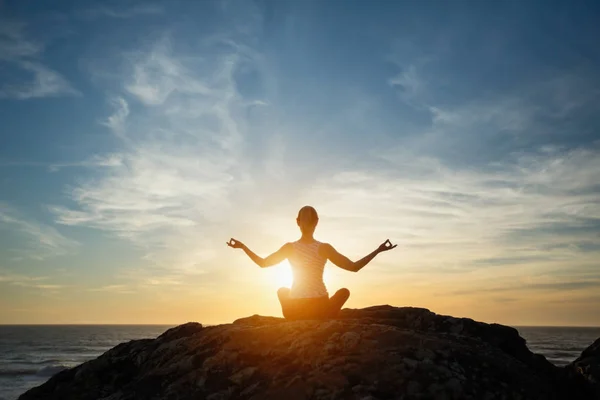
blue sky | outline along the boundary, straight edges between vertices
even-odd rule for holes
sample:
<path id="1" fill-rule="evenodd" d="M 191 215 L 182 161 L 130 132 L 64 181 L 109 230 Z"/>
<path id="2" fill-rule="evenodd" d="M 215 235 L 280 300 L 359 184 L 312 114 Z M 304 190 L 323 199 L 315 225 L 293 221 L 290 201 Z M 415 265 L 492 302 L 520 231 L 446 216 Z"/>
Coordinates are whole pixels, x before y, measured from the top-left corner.
<path id="1" fill-rule="evenodd" d="M 271 271 L 258 270 L 222 242 L 234 235 L 264 256 L 297 236 L 294 215 L 305 203 L 314 205 L 322 217 L 317 237 L 356 259 L 389 237 L 400 246 L 356 275 L 328 269 L 330 290 L 347 285 L 353 293 L 349 307 L 384 303 L 428 307 L 438 312 L 512 324 L 600 325 L 599 269 L 600 241 L 600 92 L 599 7 L 591 2 L 415 2 L 367 1 L 63 2 L 7 1 L 0 8 L 0 323 L 63 322 L 222 322 L 251 313 L 278 314 L 274 291 L 290 277 L 283 265 Z"/>

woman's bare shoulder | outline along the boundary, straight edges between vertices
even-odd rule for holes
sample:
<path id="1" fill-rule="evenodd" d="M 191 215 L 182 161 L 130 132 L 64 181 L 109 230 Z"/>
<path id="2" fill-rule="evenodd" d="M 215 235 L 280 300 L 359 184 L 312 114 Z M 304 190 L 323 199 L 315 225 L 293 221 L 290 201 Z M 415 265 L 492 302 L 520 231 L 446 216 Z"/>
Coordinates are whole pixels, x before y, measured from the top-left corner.
<path id="1" fill-rule="evenodd" d="M 326 257 L 331 254 L 331 251 L 335 249 L 333 247 L 331 244 L 323 242 L 320 242 L 320 244 L 318 250 L 319 255 Z"/>

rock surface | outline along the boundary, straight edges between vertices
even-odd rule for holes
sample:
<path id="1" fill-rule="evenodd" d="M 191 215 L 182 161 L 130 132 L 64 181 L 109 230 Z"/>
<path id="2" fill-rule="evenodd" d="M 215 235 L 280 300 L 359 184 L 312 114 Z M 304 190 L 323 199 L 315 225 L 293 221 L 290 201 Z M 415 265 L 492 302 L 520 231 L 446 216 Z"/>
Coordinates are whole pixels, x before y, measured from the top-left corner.
<path id="1" fill-rule="evenodd" d="M 583 353 L 581 357 L 566 368 L 555 367 L 542 356 L 531 353 L 516 330 L 506 326 L 476 322 L 470 319 L 437 315 L 425 309 L 378 306 L 364 309 L 344 309 L 336 320 L 289 322 L 279 318 L 255 316 L 238 320 L 231 324 L 208 327 L 195 323 L 188 323 L 167 331 L 156 339 L 136 340 L 118 345 L 96 359 L 57 374 L 44 384 L 23 394 L 20 400 L 51 399 L 108 400 L 159 399 L 173 400 L 194 399 L 220 400 L 233 399 L 358 399 L 362 400 L 391 399 L 600 399 L 598 384 L 600 357 L 600 340 Z"/>
<path id="2" fill-rule="evenodd" d="M 593 344 L 583 351 L 581 356 L 577 358 L 574 362 L 567 366 L 566 368 L 570 375 L 576 379 L 583 380 L 593 394 L 592 398 L 596 399 L 600 399 L 600 337 Z"/>

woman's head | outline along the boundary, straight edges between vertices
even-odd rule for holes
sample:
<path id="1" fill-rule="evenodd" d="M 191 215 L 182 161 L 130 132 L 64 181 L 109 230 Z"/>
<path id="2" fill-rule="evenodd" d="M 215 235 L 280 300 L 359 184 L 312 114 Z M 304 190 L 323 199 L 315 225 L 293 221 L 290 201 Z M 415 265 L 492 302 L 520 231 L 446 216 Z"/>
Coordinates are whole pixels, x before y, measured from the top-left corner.
<path id="1" fill-rule="evenodd" d="M 313 234 L 318 222 L 318 215 L 315 209 L 311 206 L 303 206 L 299 211 L 297 219 L 297 223 L 300 229 L 303 234 Z"/>

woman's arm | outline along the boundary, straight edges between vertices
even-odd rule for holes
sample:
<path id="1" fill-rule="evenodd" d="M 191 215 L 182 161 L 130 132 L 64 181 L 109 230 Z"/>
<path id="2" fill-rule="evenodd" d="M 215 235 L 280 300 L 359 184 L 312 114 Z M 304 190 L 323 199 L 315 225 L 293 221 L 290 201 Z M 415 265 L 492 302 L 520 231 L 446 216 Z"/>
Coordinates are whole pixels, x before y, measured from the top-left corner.
<path id="1" fill-rule="evenodd" d="M 369 263 L 379 253 L 390 250 L 396 247 L 398 245 L 393 245 L 388 239 L 372 252 L 358 261 L 354 262 L 338 252 L 329 244 L 324 244 L 324 256 L 337 266 L 348 271 L 357 272 Z"/>
<path id="2" fill-rule="evenodd" d="M 269 267 L 278 264 L 284 260 L 289 257 L 291 250 L 291 244 L 289 243 L 284 244 L 281 248 L 272 254 L 265 258 L 260 257 L 251 250 L 245 245 L 241 242 L 237 240 L 232 238 L 229 242 L 226 242 L 229 247 L 236 248 L 240 248 L 247 254 L 250 259 L 260 267 L 263 268 Z"/>

